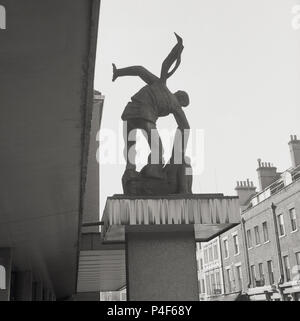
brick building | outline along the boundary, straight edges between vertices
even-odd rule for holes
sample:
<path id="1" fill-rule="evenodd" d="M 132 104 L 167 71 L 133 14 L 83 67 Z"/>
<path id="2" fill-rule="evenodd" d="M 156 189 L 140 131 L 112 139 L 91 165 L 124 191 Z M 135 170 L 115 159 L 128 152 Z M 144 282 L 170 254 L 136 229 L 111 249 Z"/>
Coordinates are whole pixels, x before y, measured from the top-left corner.
<path id="1" fill-rule="evenodd" d="M 250 300 L 300 300 L 300 284 L 299 280 L 300 260 L 300 142 L 296 136 L 292 136 L 289 144 L 291 155 L 292 167 L 280 174 L 272 164 L 263 162 L 259 158 L 257 171 L 259 184 L 259 193 L 249 180 L 237 183 L 236 191 L 240 201 L 241 213 L 241 223 L 210 242 L 219 242 L 222 272 L 224 281 L 224 294 L 221 299 L 229 298 L 233 299 L 240 294 L 246 294 Z"/>
<path id="2" fill-rule="evenodd" d="M 205 283 L 204 262 L 204 257 L 203 246 L 205 243 L 196 242 L 196 251 L 197 267 L 198 279 L 199 299 L 201 301 L 206 301 L 208 298 L 208 296 Z"/>
<path id="3" fill-rule="evenodd" d="M 212 300 L 216 297 L 224 293 L 224 286 L 222 268 L 222 264 L 220 246 L 219 237 L 217 237 L 208 242 L 202 243 L 197 243 L 197 253 L 198 273 L 199 287 L 200 297 L 200 301 L 205 300 Z"/>
<path id="4" fill-rule="evenodd" d="M 233 294 L 232 298 L 237 297 L 239 293 L 243 292 L 244 293 L 247 287 L 247 278 L 245 266 L 243 235 L 241 228 L 241 224 L 223 234 L 220 238 L 220 244 L 223 261 L 224 289 L 225 295 Z"/>
<path id="5" fill-rule="evenodd" d="M 127 301 L 127 298 L 126 287 L 124 287 L 118 291 L 100 292 L 100 301 Z"/>

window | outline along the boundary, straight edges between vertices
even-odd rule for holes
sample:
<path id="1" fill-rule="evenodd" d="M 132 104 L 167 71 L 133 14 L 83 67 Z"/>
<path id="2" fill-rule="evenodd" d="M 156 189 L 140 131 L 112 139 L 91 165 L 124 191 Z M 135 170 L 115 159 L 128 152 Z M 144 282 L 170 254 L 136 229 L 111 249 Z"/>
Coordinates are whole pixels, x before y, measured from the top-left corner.
<path id="1" fill-rule="evenodd" d="M 215 293 L 215 287 L 216 289 L 214 274 L 211 274 L 210 277 L 211 287 L 212 291 L 212 295 L 216 294 Z"/>
<path id="2" fill-rule="evenodd" d="M 267 222 L 263 222 L 262 227 L 263 225 L 263 230 L 264 242 L 268 242 L 269 241 L 268 228 Z"/>
<path id="3" fill-rule="evenodd" d="M 6 290 L 6 270 L 4 266 L 0 265 L 0 290 Z"/>
<path id="4" fill-rule="evenodd" d="M 284 267 L 285 271 L 286 281 L 290 281 L 291 279 L 290 268 L 289 257 L 287 256 L 283 256 Z"/>
<path id="5" fill-rule="evenodd" d="M 232 291 L 235 291 L 236 290 L 236 286 L 235 281 L 236 283 L 235 276 L 234 269 L 232 272 Z"/>
<path id="6" fill-rule="evenodd" d="M 216 293 L 214 294 L 221 294 L 221 285 L 220 272 L 218 271 L 217 270 L 215 274 L 216 284 Z"/>
<path id="7" fill-rule="evenodd" d="M 247 236 L 248 248 L 252 248 L 252 236 L 250 228 L 248 231 L 247 229 Z"/>
<path id="8" fill-rule="evenodd" d="M 209 275 L 206 275 L 205 279 L 206 281 L 207 294 L 210 295 L 211 295 L 211 289 Z"/>
<path id="9" fill-rule="evenodd" d="M 291 225 L 292 231 L 296 231 L 297 229 L 297 221 L 295 208 L 293 208 L 289 210 L 290 217 L 291 223 Z"/>
<path id="10" fill-rule="evenodd" d="M 208 262 L 207 248 L 205 248 L 204 253 L 204 263 L 207 264 Z"/>
<path id="11" fill-rule="evenodd" d="M 263 263 L 259 263 L 258 268 L 259 266 L 259 276 L 260 286 L 263 286 L 264 284 L 264 276 Z"/>
<path id="12" fill-rule="evenodd" d="M 213 246 L 214 250 L 214 260 L 218 260 L 218 251 L 217 244 L 214 244 L 214 248 Z"/>
<path id="13" fill-rule="evenodd" d="M 260 238 L 259 227 L 257 226 L 254 227 L 255 235 L 255 239 L 256 245 L 259 245 L 261 243 Z"/>
<path id="14" fill-rule="evenodd" d="M 227 268 L 226 271 L 227 280 L 228 284 L 228 292 L 232 292 L 232 285 L 231 272 L 230 268 Z"/>
<path id="15" fill-rule="evenodd" d="M 238 287 L 239 285 L 239 290 L 242 290 L 242 276 L 241 265 L 237 266 L 236 267 L 237 277 Z"/>
<path id="16" fill-rule="evenodd" d="M 202 293 L 205 293 L 206 292 L 205 287 L 205 283 L 204 279 L 201 279 L 201 283 Z"/>
<path id="17" fill-rule="evenodd" d="M 203 270 L 203 260 L 204 259 L 200 258 L 200 269 Z"/>
<path id="18" fill-rule="evenodd" d="M 212 262 L 213 260 L 213 250 L 211 245 L 209 248 L 209 262 Z"/>
<path id="19" fill-rule="evenodd" d="M 6 28 L 6 8 L 2 5 L 0 5 L 0 30 L 5 30 Z"/>
<path id="20" fill-rule="evenodd" d="M 225 258 L 228 258 L 229 256 L 228 242 L 227 238 L 226 240 L 225 238 L 223 242 L 224 244 Z"/>
<path id="21" fill-rule="evenodd" d="M 256 274 L 255 265 L 251 265 L 251 274 L 252 282 L 255 287 L 256 284 Z"/>
<path id="22" fill-rule="evenodd" d="M 239 247 L 238 236 L 237 234 L 233 236 L 234 248 L 235 253 L 236 255 L 239 254 Z"/>
<path id="23" fill-rule="evenodd" d="M 279 235 L 282 236 L 286 235 L 285 234 L 284 223 L 283 214 L 279 214 L 277 218 L 278 224 Z"/>
<path id="24" fill-rule="evenodd" d="M 127 301 L 127 296 L 126 292 L 124 293 L 123 291 L 121 294 L 121 301 Z"/>
<path id="25" fill-rule="evenodd" d="M 298 253 L 295 253 L 297 265 L 298 269 L 297 267 L 298 273 L 299 275 L 300 273 L 300 252 L 296 252 Z"/>
<path id="26" fill-rule="evenodd" d="M 269 280 L 270 285 L 274 284 L 274 275 L 273 268 L 273 264 L 271 260 L 267 261 L 268 272 Z"/>

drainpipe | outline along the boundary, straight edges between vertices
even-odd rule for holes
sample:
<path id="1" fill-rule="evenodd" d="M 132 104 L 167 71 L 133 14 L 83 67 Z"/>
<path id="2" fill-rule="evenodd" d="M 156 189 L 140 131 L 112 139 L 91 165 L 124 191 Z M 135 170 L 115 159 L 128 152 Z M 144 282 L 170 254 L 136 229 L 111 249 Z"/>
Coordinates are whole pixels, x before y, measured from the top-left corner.
<path id="1" fill-rule="evenodd" d="M 276 247 L 277 248 L 278 264 L 280 273 L 280 277 L 279 281 L 277 285 L 279 291 L 282 299 L 284 302 L 284 298 L 283 291 L 280 286 L 284 281 L 284 270 L 282 260 L 282 256 L 280 243 L 278 229 L 276 213 L 276 209 L 277 207 L 273 202 L 271 206 L 273 216 L 273 220 L 275 233 Z"/>
<path id="2" fill-rule="evenodd" d="M 247 291 L 251 286 L 251 277 L 250 266 L 250 262 L 248 248 L 248 244 L 245 225 L 246 222 L 244 218 L 242 216 L 241 222 L 243 238 L 244 242 L 243 243 L 244 245 L 245 261 L 246 264 L 245 265 L 247 269 L 247 280 L 248 278 Z"/>

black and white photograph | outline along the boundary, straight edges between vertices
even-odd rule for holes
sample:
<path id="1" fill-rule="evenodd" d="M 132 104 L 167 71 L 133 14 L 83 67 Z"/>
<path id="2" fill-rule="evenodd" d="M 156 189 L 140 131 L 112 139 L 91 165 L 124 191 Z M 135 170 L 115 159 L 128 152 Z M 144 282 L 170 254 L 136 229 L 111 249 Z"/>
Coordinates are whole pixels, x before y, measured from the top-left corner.
<path id="1" fill-rule="evenodd" d="M 248 309 L 258 301 L 300 301 L 300 0 L 4 0 L 0 0 L 0 310 L 5 301 L 47 301 L 54 305 L 59 301 L 80 302 L 96 302 L 103 320 L 181 319 L 192 320 L 208 302 L 249 301 Z"/>

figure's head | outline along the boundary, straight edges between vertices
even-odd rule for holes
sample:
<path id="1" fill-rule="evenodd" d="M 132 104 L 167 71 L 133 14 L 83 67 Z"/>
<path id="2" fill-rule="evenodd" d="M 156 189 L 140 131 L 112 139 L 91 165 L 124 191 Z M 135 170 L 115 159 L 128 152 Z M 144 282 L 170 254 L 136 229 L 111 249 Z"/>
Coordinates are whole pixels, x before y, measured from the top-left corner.
<path id="1" fill-rule="evenodd" d="M 181 106 L 184 107 L 188 106 L 190 101 L 189 102 L 189 97 L 187 93 L 184 91 L 178 90 L 180 91 L 178 91 L 174 94 L 176 97 Z"/>

